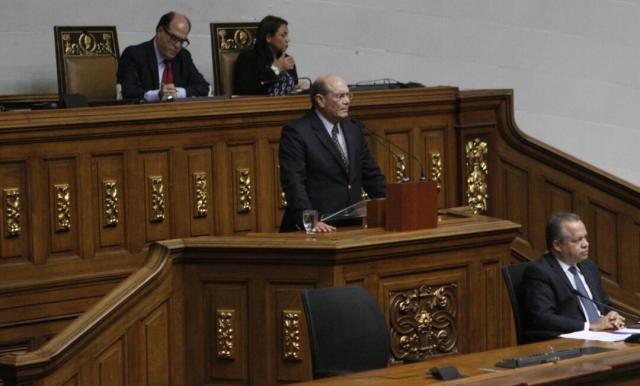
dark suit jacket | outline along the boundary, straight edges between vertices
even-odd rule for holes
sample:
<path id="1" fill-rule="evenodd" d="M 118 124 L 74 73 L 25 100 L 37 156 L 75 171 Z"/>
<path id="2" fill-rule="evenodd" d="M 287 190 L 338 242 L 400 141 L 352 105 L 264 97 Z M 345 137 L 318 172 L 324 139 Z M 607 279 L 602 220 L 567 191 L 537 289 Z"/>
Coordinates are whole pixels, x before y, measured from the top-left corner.
<path id="1" fill-rule="evenodd" d="M 554 256 L 550 254 L 546 254 L 537 261 L 527 267 L 523 277 L 525 319 L 524 323 L 525 331 L 550 331 L 558 334 L 576 331 L 583 329 L 586 318 L 579 303 L 579 297 L 573 293 L 573 287 Z M 600 275 L 596 264 L 589 260 L 577 264 L 582 273 L 595 301 L 606 304 L 609 300 L 602 287 Z M 598 305 L 601 314 L 605 314 L 610 310 Z"/>
<path id="2" fill-rule="evenodd" d="M 158 65 L 152 40 L 137 45 L 126 47 L 119 60 L 118 71 L 118 81 L 122 87 L 123 98 L 127 99 L 131 98 L 142 99 L 146 91 L 159 89 Z M 207 96 L 209 91 L 209 85 L 194 65 L 191 55 L 186 49 L 182 49 L 172 61 L 172 68 L 174 83 L 177 87 L 185 88 L 187 96 Z"/>
<path id="3" fill-rule="evenodd" d="M 234 73 L 234 94 L 241 95 L 264 95 L 268 94 L 268 90 L 277 79 L 277 77 L 271 69 L 271 64 L 265 65 L 263 61 L 253 49 L 249 49 L 240 53 L 235 64 Z M 295 84 L 298 80 L 296 67 L 287 72 L 293 77 Z"/>
<path id="4" fill-rule="evenodd" d="M 361 187 L 373 198 L 385 197 L 386 181 L 371 154 L 362 131 L 362 122 L 350 118 L 344 119 L 341 123 L 348 151 L 349 161 L 349 170 L 347 170 L 333 141 L 315 112 L 310 111 L 299 120 L 285 125 L 282 130 L 279 149 L 280 171 L 282 185 L 288 204 L 280 228 L 281 232 L 301 229 L 301 212 L 305 209 L 317 209 L 320 215 L 330 214 L 360 201 Z"/>

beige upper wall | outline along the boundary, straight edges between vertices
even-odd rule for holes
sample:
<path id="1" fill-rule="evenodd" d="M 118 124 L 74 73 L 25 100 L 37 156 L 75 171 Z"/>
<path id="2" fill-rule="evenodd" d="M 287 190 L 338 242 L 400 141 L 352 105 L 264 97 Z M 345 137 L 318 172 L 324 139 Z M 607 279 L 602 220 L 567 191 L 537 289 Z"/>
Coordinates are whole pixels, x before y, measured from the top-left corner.
<path id="1" fill-rule="evenodd" d="M 302 0 L 258 1 L 253 0 L 125 1 L 66 0 L 62 1 L 4 0 L 0 23 L 3 39 L 0 49 L 0 94 L 56 93 L 56 76 L 53 39 L 53 25 L 113 25 L 117 27 L 121 50 L 128 45 L 150 39 L 160 14 L 169 10 L 184 12 L 191 18 L 193 25 L 190 50 L 200 71 L 211 83 L 212 75 L 209 22 L 254 21 L 269 13 L 285 17 L 289 22 L 292 41 L 289 51 L 297 61 L 300 75 L 312 78 L 327 72 L 342 74 L 351 82 L 387 78 L 403 81 L 416 81 L 429 85 L 454 85 L 464 89 L 479 88 L 513 88 L 515 92 L 516 121 L 525 132 L 564 151 L 640 186 L 640 126 L 637 122 L 636 111 L 640 101 L 640 0 L 487 0 L 479 1 L 465 0 Z"/>

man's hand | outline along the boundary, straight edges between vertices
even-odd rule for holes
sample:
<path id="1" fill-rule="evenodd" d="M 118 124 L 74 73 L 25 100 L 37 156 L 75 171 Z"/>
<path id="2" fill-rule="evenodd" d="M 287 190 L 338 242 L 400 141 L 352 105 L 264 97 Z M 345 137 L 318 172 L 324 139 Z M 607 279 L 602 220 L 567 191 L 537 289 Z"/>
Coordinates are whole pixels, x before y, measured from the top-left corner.
<path id="1" fill-rule="evenodd" d="M 335 227 L 325 223 L 318 221 L 316 224 L 315 229 L 314 227 L 315 232 L 319 233 L 323 233 L 336 231 L 336 229 Z"/>
<path id="2" fill-rule="evenodd" d="M 165 84 L 161 85 L 161 87 L 159 91 L 159 99 L 161 100 L 165 100 L 169 98 L 176 98 L 177 94 L 177 90 L 174 84 L 170 83 L 171 84 Z"/>
<path id="3" fill-rule="evenodd" d="M 600 331 L 610 329 L 619 329 L 625 327 L 625 318 L 620 315 L 615 311 L 611 311 L 606 315 L 602 316 L 597 322 L 590 324 L 590 330 L 596 331 Z"/>

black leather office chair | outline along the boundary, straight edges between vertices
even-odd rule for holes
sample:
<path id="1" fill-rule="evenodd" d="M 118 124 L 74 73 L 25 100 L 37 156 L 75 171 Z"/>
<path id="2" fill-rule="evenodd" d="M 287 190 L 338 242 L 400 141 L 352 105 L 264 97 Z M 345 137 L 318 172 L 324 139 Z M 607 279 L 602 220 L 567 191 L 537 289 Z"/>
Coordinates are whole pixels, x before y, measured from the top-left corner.
<path id="1" fill-rule="evenodd" d="M 311 348 L 314 378 L 319 378 L 353 372 L 386 367 L 389 359 L 390 351 L 390 342 L 389 333 L 383 315 L 378 306 L 367 292 L 359 287 L 345 287 L 308 290 L 302 293 L 302 298 L 307 319 Z"/>
<path id="2" fill-rule="evenodd" d="M 523 310 L 521 308 L 521 304 L 522 290 L 521 286 L 523 279 L 523 275 L 526 268 L 530 263 L 526 262 L 503 267 L 502 272 L 511 302 L 518 345 L 529 342 L 525 334 L 523 325 L 524 317 Z"/>

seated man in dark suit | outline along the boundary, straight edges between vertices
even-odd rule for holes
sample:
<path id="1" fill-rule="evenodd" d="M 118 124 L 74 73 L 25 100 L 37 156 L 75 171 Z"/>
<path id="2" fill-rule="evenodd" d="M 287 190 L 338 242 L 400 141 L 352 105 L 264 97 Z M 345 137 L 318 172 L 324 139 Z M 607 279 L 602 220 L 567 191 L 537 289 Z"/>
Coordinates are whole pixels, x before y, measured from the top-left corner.
<path id="1" fill-rule="evenodd" d="M 525 331 L 529 338 L 536 340 L 555 337 L 560 334 L 582 330 L 592 330 L 596 331 L 624 327 L 624 318 L 614 311 L 610 311 L 606 306 L 608 298 L 602 287 L 600 275 L 596 264 L 588 259 L 589 247 L 586 228 L 578 215 L 571 213 L 555 213 L 549 218 L 546 229 L 547 254 L 528 266 L 523 277 L 525 320 Z"/>
<path id="2" fill-rule="evenodd" d="M 185 48 L 189 43 L 188 37 L 191 27 L 190 20 L 183 15 L 174 12 L 170 12 L 162 16 L 156 28 L 156 34 L 154 38 L 138 45 L 127 47 L 120 58 L 118 68 L 118 81 L 121 85 L 123 98 L 128 99 L 144 99 L 148 101 L 153 101 L 194 96 L 207 96 L 209 91 L 209 85 L 194 65 L 190 54 Z"/>
<path id="3" fill-rule="evenodd" d="M 359 121 L 349 118 L 349 109 L 351 97 L 346 80 L 334 75 L 327 75 L 317 79 L 313 84 L 310 91 L 312 110 L 308 112 L 300 119 L 284 126 L 282 130 L 279 151 L 281 182 L 288 203 L 280 228 L 281 232 L 294 231 L 302 228 L 301 212 L 306 209 L 316 209 L 320 215 L 333 213 L 361 200 L 361 187 L 372 198 L 385 197 L 386 181 L 372 155 L 362 132 L 363 124 Z M 333 225 L 356 225 L 354 224 L 330 224 L 318 222 L 316 232 L 330 232 L 336 229 Z"/>

